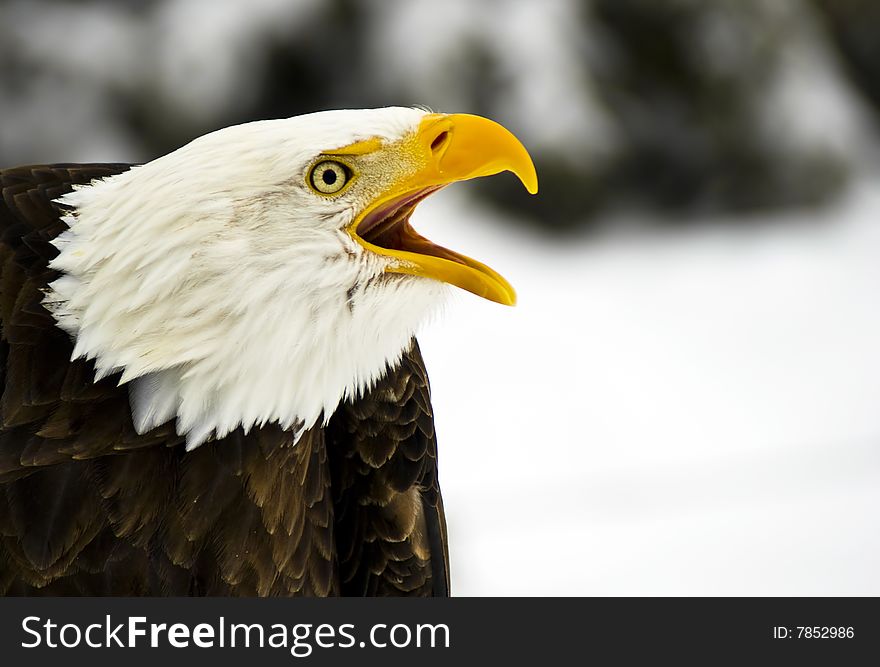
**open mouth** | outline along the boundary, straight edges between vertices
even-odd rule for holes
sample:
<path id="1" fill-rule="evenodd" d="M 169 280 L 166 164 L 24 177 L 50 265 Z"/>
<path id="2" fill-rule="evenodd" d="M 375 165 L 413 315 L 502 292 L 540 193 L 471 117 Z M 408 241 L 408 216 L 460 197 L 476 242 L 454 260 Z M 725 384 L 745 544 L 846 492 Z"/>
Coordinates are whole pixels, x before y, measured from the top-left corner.
<path id="1" fill-rule="evenodd" d="M 416 206 L 427 197 L 445 186 L 445 184 L 432 186 L 413 191 L 383 203 L 371 211 L 357 224 L 356 233 L 363 240 L 384 250 L 402 251 L 441 258 L 462 264 L 466 264 L 461 256 L 454 252 L 436 244 L 416 232 L 409 221 Z"/>

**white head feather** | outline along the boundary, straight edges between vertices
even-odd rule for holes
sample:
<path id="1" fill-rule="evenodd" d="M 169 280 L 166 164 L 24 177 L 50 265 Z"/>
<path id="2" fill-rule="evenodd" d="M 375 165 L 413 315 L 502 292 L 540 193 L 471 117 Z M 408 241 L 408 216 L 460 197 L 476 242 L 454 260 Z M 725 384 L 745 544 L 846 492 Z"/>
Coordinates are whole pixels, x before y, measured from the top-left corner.
<path id="1" fill-rule="evenodd" d="M 120 383 L 129 383 L 134 426 L 142 433 L 173 418 L 189 449 L 241 426 L 246 430 L 271 422 L 302 430 L 330 417 L 343 399 L 359 395 L 397 362 L 421 321 L 440 303 L 447 288 L 438 281 L 384 272 L 390 258 L 367 251 L 345 231 L 371 194 L 369 181 L 337 198 L 322 197 L 306 186 L 306 173 L 318 155 L 327 150 L 374 138 L 391 143 L 414 133 L 425 112 L 405 107 L 356 111 L 335 111 L 230 127 L 201 137 L 172 153 L 124 173 L 80 188 L 58 200 L 73 211 L 66 219 L 69 229 L 54 241 L 60 253 L 50 266 L 64 274 L 51 285 L 44 301 L 60 325 L 76 339 L 73 356 L 94 359 L 97 378 L 122 371 Z"/>

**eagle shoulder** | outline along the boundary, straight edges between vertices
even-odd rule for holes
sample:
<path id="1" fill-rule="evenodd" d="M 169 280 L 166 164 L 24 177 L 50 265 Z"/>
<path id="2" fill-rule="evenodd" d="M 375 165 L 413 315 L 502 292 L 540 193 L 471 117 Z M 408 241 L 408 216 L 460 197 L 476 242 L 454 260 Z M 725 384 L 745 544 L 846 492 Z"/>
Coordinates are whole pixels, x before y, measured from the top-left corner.
<path id="1" fill-rule="evenodd" d="M 331 456 L 334 495 L 336 502 L 342 592 L 352 595 L 418 594 L 440 596 L 449 595 L 448 556 L 445 519 L 437 472 L 437 451 L 428 377 L 417 342 L 414 338 L 399 365 L 388 373 L 360 400 L 340 406 L 328 425 L 327 441 Z"/>

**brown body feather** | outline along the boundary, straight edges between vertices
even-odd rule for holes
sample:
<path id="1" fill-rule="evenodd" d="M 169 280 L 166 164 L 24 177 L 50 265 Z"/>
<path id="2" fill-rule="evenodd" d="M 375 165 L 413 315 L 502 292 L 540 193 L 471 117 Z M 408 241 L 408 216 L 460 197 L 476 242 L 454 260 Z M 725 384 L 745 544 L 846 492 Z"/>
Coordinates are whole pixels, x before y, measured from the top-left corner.
<path id="1" fill-rule="evenodd" d="M 239 430 L 187 453 L 171 422 L 139 436 L 131 423 L 127 388 L 112 376 L 95 383 L 91 361 L 71 360 L 72 342 L 42 305 L 43 289 L 58 275 L 46 266 L 58 251 L 49 242 L 66 228 L 54 200 L 76 185 L 124 171 L 128 164 L 35 166 L 0 170 L 0 390 L 0 595 L 447 595 L 448 584 L 445 523 L 437 478 L 436 451 L 427 375 L 415 340 L 403 360 L 361 399 L 341 405 L 326 428 L 314 427 L 293 447 L 292 434 L 272 424 L 245 434 Z"/>

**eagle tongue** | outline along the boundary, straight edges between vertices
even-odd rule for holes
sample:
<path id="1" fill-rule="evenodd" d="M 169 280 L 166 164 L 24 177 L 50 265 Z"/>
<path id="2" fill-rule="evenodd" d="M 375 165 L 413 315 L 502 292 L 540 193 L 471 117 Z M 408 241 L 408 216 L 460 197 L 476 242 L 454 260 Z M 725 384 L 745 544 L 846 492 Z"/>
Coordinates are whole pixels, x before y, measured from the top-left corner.
<path id="1" fill-rule="evenodd" d="M 378 221 L 369 231 L 365 239 L 382 247 L 392 247 L 385 243 L 390 243 L 394 236 L 393 232 L 406 224 L 415 207 L 417 201 L 397 209 L 391 215 Z"/>
<path id="2" fill-rule="evenodd" d="M 428 196 L 442 187 L 442 185 L 430 187 L 416 191 L 385 204 L 367 215 L 359 225 L 357 233 L 365 240 L 373 242 L 401 223 L 405 223 L 408 219 L 416 205 Z"/>

